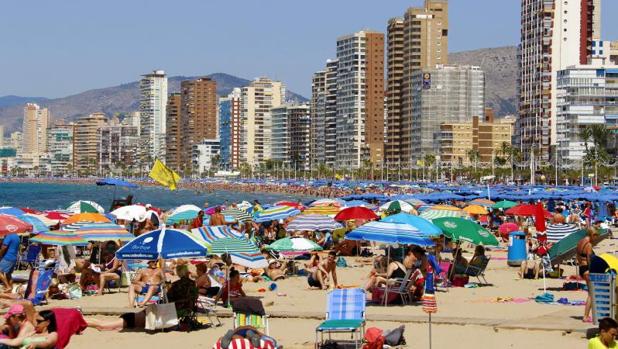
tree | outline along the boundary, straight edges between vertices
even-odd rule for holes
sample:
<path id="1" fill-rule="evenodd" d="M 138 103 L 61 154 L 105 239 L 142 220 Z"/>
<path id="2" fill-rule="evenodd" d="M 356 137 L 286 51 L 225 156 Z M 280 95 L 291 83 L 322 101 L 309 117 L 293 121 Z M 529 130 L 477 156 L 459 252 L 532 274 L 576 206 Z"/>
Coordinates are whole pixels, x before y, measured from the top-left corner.
<path id="1" fill-rule="evenodd" d="M 477 169 L 478 165 L 478 162 L 480 158 L 480 153 L 478 149 L 471 149 L 467 151 L 466 155 L 467 155 L 470 162 L 473 166 L 474 170 L 472 177 L 476 176 Z"/>
<path id="2" fill-rule="evenodd" d="M 424 161 L 424 166 L 426 166 L 427 167 L 430 172 L 433 166 L 436 161 L 436 158 L 434 154 L 426 154 L 423 159 Z M 431 178 L 431 174 L 429 177 Z"/>
<path id="3" fill-rule="evenodd" d="M 596 124 L 592 125 L 589 125 L 580 130 L 580 138 L 584 143 L 585 151 L 584 149 L 583 165 L 588 165 L 594 168 L 595 184 L 598 184 L 598 167 L 609 161 L 609 155 L 607 151 L 607 140 L 610 134 L 610 132 L 604 124 Z M 588 143 L 592 140 L 592 144 Z"/>

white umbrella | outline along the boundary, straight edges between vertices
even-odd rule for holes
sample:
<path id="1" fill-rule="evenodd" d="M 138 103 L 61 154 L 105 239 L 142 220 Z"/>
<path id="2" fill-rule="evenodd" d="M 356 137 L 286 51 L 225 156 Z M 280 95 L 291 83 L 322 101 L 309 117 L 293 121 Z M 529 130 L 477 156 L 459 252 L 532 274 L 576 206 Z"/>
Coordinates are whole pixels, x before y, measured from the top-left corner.
<path id="1" fill-rule="evenodd" d="M 147 217 L 147 211 L 146 207 L 139 205 L 127 205 L 129 206 L 124 206 L 116 209 L 110 213 L 118 219 L 123 220 L 130 221 L 135 220 L 139 222 L 143 222 Z"/>
<path id="2" fill-rule="evenodd" d="M 396 200 L 394 201 L 390 201 L 380 206 L 379 211 L 382 212 L 386 211 L 389 209 L 390 205 L 394 203 L 395 202 L 399 202 L 400 207 L 402 212 L 411 213 L 412 213 L 416 214 L 416 210 L 413 205 L 405 201 L 400 200 Z"/>
<path id="3" fill-rule="evenodd" d="M 184 204 L 186 205 L 182 205 L 174 209 L 170 214 L 170 216 L 183 212 L 188 211 L 198 211 L 202 210 L 201 208 L 195 205 L 191 204 Z"/>

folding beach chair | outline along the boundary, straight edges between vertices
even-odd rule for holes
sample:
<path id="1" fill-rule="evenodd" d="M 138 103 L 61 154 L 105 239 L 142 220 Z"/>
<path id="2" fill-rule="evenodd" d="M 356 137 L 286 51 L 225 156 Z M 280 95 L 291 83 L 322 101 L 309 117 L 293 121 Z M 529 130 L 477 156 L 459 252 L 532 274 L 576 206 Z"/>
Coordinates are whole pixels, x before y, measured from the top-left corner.
<path id="1" fill-rule="evenodd" d="M 404 277 L 405 278 L 389 279 L 389 285 L 382 287 L 376 287 L 374 292 L 377 292 L 377 296 L 373 300 L 374 302 L 379 299 L 381 304 L 387 305 L 392 295 L 397 295 L 400 297 L 402 304 L 409 304 L 410 300 L 410 296 L 409 291 L 412 280 L 413 269 L 408 269 Z M 388 299 L 386 299 L 388 293 Z M 392 299 L 396 301 L 396 298 Z"/>
<path id="2" fill-rule="evenodd" d="M 365 290 L 357 288 L 354 289 L 338 289 L 331 291 L 328 295 L 328 302 L 326 316 L 326 320 L 319 325 L 316 329 L 316 347 L 319 348 L 324 345 L 324 333 L 328 333 L 329 340 L 332 333 L 350 333 L 356 349 L 361 347 L 365 326 Z"/>
<path id="3" fill-rule="evenodd" d="M 469 276 L 476 277 L 479 282 L 480 285 L 481 282 L 481 278 L 482 278 L 485 285 L 489 284 L 488 283 L 485 278 L 485 271 L 487 267 L 490 260 L 490 257 L 485 256 L 481 262 L 478 266 L 470 265 L 467 266 L 464 272 L 464 274 Z"/>
<path id="4" fill-rule="evenodd" d="M 198 321 L 201 314 L 205 314 L 208 319 L 210 323 L 217 327 L 222 325 L 222 324 L 216 312 L 216 305 L 213 298 L 208 297 L 200 295 L 196 302 Z"/>
<path id="5" fill-rule="evenodd" d="M 33 305 L 38 305 L 46 303 L 46 296 L 51 283 L 55 271 L 56 263 L 50 263 L 47 261 L 42 261 L 38 267 L 39 268 L 32 269 L 24 297 L 32 302 Z"/>
<path id="6" fill-rule="evenodd" d="M 269 335 L 269 329 L 268 316 L 265 312 L 263 305 L 260 299 L 251 297 L 243 297 L 230 300 L 233 312 L 233 329 L 244 326 L 251 326 L 263 331 L 266 335 Z"/>
<path id="7" fill-rule="evenodd" d="M 41 252 L 41 246 L 37 244 L 29 244 L 24 253 L 18 256 L 17 267 L 18 270 L 25 270 L 29 268 L 33 268 L 37 265 L 39 253 Z"/>

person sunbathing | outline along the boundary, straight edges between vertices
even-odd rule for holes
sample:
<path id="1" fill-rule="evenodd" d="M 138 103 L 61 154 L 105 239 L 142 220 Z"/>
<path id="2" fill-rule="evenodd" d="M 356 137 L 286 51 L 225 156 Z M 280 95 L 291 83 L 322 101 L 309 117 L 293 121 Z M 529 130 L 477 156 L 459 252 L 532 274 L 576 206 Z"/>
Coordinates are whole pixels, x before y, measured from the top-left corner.
<path id="1" fill-rule="evenodd" d="M 26 315 L 26 311 L 23 305 L 16 303 L 12 305 L 4 316 L 5 324 L 1 327 L 0 342 L 0 348 L 4 349 L 9 347 L 18 345 L 22 342 L 24 338 L 32 336 L 35 332 L 35 328 L 32 322 L 28 320 L 28 316 Z"/>
<path id="2" fill-rule="evenodd" d="M 145 306 L 160 289 L 163 280 L 161 270 L 157 265 L 157 260 L 149 260 L 147 268 L 139 270 L 134 280 L 129 288 L 128 296 L 129 298 L 129 305 L 133 308 L 136 297 L 136 292 L 139 294 L 145 294 L 143 301 L 137 303 L 138 308 L 139 307 Z"/>
<path id="3" fill-rule="evenodd" d="M 397 280 L 400 280 L 406 277 L 407 272 L 408 268 L 406 267 L 406 263 L 411 267 L 413 263 L 412 260 L 413 256 L 410 250 L 404 258 L 405 264 L 401 262 L 397 261 L 391 261 L 388 265 L 385 273 L 380 273 L 375 269 L 370 272 L 369 278 L 367 283 L 365 286 L 365 290 L 370 292 L 372 290 L 376 287 L 379 287 L 387 284 L 391 284 Z"/>
<path id="4" fill-rule="evenodd" d="M 196 265 L 197 276 L 196 283 L 200 295 L 206 296 L 210 298 L 215 297 L 219 292 L 221 288 L 216 286 L 213 286 L 212 282 L 211 277 L 208 273 L 208 265 L 205 263 L 201 263 Z"/>
<path id="5" fill-rule="evenodd" d="M 280 261 L 276 259 L 271 259 L 269 263 L 268 267 L 265 272 L 266 274 L 271 280 L 276 281 L 280 280 L 285 279 L 285 275 L 287 271 L 287 269 L 285 265 Z"/>
<path id="6" fill-rule="evenodd" d="M 328 259 L 319 264 L 319 259 L 316 254 L 308 264 L 308 265 L 315 269 L 311 273 L 308 277 L 308 283 L 310 287 L 320 288 L 326 290 L 329 288 L 329 274 L 332 278 L 333 284 L 334 289 L 339 286 L 337 278 L 336 270 L 336 266 L 337 253 L 334 251 L 330 251 L 327 258 Z M 317 267 L 314 265 L 317 264 Z"/>

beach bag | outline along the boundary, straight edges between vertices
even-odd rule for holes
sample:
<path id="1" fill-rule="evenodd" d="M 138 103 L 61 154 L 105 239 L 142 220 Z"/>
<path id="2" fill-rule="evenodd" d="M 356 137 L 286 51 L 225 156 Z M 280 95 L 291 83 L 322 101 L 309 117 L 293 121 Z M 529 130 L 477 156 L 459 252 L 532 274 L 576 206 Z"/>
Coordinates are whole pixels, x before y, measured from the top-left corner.
<path id="1" fill-rule="evenodd" d="M 67 289 L 67 292 L 69 299 L 80 299 L 82 296 L 82 290 L 79 284 L 77 283 L 73 283 L 69 285 Z"/>
<path id="2" fill-rule="evenodd" d="M 371 327 L 366 330 L 364 337 L 365 343 L 362 348 L 365 349 L 382 349 L 385 339 L 383 335 L 383 331 L 380 329 L 375 327 Z"/>
<path id="3" fill-rule="evenodd" d="M 346 260 L 342 257 L 339 257 L 336 263 L 337 267 L 343 268 L 344 267 L 348 267 Z"/>
<path id="4" fill-rule="evenodd" d="M 176 308 L 174 303 L 165 303 L 161 304 L 150 304 L 146 309 L 145 330 L 153 330 L 166 329 L 177 326 L 179 322 L 177 315 Z"/>
<path id="5" fill-rule="evenodd" d="M 405 345 L 406 343 L 405 339 L 403 335 L 405 329 L 405 325 L 402 325 L 390 331 L 387 331 L 384 335 L 384 344 L 386 344 L 390 346 L 394 346 Z"/>

